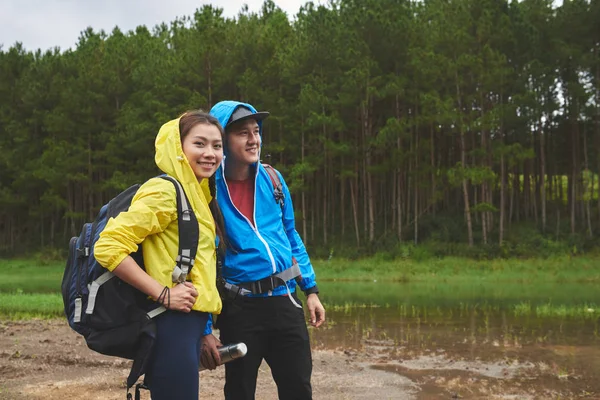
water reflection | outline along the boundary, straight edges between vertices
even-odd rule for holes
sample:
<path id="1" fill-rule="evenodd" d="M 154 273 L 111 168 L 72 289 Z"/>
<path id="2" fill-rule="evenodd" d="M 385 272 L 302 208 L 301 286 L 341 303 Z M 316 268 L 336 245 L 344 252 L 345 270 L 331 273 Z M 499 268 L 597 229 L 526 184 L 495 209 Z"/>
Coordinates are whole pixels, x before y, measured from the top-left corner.
<path id="1" fill-rule="evenodd" d="M 441 285 L 326 283 L 320 284 L 327 309 L 328 324 L 325 329 L 311 330 L 311 339 L 315 348 L 325 348 L 351 352 L 365 352 L 379 359 L 398 364 L 424 355 L 456 360 L 501 362 L 505 365 L 515 362 L 524 362 L 549 371 L 549 376 L 562 379 L 554 383 L 560 387 L 570 384 L 583 386 L 576 390 L 600 391 L 595 379 L 600 373 L 599 329 L 600 303 L 600 292 L 591 285 L 539 285 L 532 287 L 521 285 L 499 285 L 469 287 Z M 561 380 L 576 376 L 572 383 Z"/>
<path id="2" fill-rule="evenodd" d="M 529 315 L 523 316 L 515 315 L 515 308 L 472 305 L 465 304 L 459 307 L 435 307 L 400 304 L 396 306 L 356 305 L 349 305 L 341 307 L 329 305 L 327 312 L 328 322 L 327 328 L 313 331 L 313 340 L 318 346 L 358 349 L 362 346 L 364 340 L 386 341 L 394 346 L 408 346 L 412 348 L 468 346 L 489 347 L 486 351 L 495 353 L 500 349 L 521 348 L 526 345 L 586 345 L 597 344 L 598 340 L 599 325 L 597 317 L 583 318 L 577 316 L 551 317 L 539 317 L 534 311 Z"/>

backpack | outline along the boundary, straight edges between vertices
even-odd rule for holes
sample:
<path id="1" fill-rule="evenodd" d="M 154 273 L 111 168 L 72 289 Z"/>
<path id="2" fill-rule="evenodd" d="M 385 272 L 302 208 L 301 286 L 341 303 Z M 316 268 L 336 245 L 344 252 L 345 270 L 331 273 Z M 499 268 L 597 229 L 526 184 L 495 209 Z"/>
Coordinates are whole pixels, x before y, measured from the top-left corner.
<path id="1" fill-rule="evenodd" d="M 282 211 L 285 203 L 285 194 L 283 193 L 281 181 L 278 174 L 276 169 L 270 165 L 265 163 L 261 163 L 267 172 L 270 178 L 274 190 L 273 194 L 276 201 L 280 206 Z"/>
<path id="2" fill-rule="evenodd" d="M 84 337 L 89 348 L 99 353 L 134 360 L 132 368 L 127 380 L 128 397 L 130 388 L 145 371 L 149 357 L 152 351 L 156 335 L 156 325 L 152 318 L 165 311 L 165 307 L 150 300 L 147 295 L 121 280 L 98 263 L 94 257 L 94 246 L 109 219 L 128 209 L 135 194 L 141 185 L 136 184 L 123 191 L 102 207 L 94 222 L 84 224 L 80 235 L 71 239 L 69 245 L 69 253 L 61 287 L 65 314 L 71 328 Z M 176 188 L 179 235 L 179 250 L 174 269 L 180 268 L 185 278 L 193 264 L 198 247 L 199 233 L 198 222 L 181 185 L 175 178 L 162 174 L 160 178 L 170 181 Z M 144 267 L 142 251 L 143 242 L 135 253 L 130 254 L 143 269 Z"/>

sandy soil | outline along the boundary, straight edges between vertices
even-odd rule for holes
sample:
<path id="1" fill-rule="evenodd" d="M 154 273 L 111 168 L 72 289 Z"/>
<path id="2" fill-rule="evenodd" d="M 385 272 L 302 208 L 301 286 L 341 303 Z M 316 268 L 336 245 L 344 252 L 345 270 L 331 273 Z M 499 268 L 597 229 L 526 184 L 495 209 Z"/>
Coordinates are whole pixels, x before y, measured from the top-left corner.
<path id="1" fill-rule="evenodd" d="M 367 341 L 359 352 L 325 349 L 313 349 L 314 362 L 313 383 L 314 399 L 539 399 L 600 398 L 575 376 L 557 374 L 540 363 L 464 361 L 448 355 L 442 350 L 416 352 L 394 347 L 390 343 Z M 125 381 L 130 365 L 128 361 L 100 355 L 88 350 L 83 339 L 69 329 L 64 321 L 0 321 L 0 399 L 44 399 L 48 400 L 93 399 L 125 399 Z M 224 367 L 213 371 L 201 371 L 201 399 L 223 399 L 222 390 Z M 262 365 L 259 376 L 256 399 L 277 399 L 276 391 L 267 364 Z M 142 399 L 149 399 L 149 392 L 143 392 Z"/>

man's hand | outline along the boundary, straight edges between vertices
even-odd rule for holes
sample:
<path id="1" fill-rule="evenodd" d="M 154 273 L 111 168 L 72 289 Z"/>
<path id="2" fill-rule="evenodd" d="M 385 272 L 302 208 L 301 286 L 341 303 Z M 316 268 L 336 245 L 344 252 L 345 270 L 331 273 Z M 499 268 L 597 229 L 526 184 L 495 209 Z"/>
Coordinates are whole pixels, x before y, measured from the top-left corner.
<path id="1" fill-rule="evenodd" d="M 317 293 L 312 293 L 308 295 L 306 302 L 310 316 L 310 324 L 317 328 L 321 326 L 325 321 L 325 310 L 318 297 Z"/>
<path id="2" fill-rule="evenodd" d="M 201 364 L 205 369 L 213 370 L 221 364 L 220 353 L 219 355 L 218 348 L 222 346 L 222 344 L 212 333 L 207 335 L 203 336 L 202 340 L 201 359 L 200 357 Z"/>

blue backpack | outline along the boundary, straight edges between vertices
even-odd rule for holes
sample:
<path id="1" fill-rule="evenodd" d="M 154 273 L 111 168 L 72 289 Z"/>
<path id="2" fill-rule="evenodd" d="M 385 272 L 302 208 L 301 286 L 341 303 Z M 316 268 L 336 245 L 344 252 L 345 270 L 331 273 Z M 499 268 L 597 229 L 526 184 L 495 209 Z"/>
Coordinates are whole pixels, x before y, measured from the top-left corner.
<path id="1" fill-rule="evenodd" d="M 152 318 L 165 311 L 164 307 L 152 301 L 143 293 L 118 278 L 98 263 L 94 257 L 94 246 L 109 219 L 128 209 L 135 194 L 141 186 L 137 183 L 119 194 L 102 207 L 94 222 L 84 224 L 80 235 L 70 240 L 68 257 L 61 287 L 65 313 L 71 328 L 84 337 L 89 348 L 102 354 L 135 360 L 127 380 L 128 397 L 129 390 L 145 371 L 156 338 L 156 326 Z M 169 176 L 162 175 L 159 177 L 171 182 L 176 188 L 179 237 L 179 252 L 174 264 L 174 270 L 180 273 L 179 279 L 184 281 L 193 264 L 198 246 L 199 234 L 198 222 L 181 185 L 177 180 Z M 142 268 L 144 267 L 142 251 L 143 242 L 135 253 L 130 254 Z"/>

